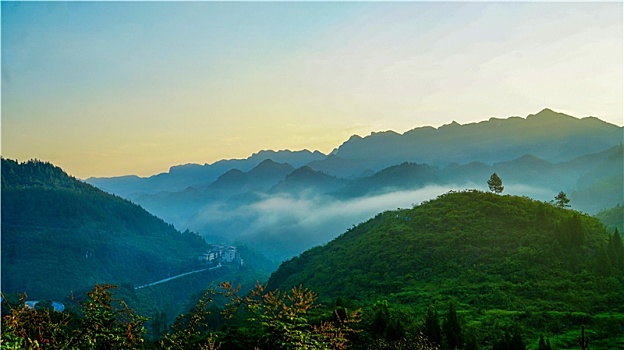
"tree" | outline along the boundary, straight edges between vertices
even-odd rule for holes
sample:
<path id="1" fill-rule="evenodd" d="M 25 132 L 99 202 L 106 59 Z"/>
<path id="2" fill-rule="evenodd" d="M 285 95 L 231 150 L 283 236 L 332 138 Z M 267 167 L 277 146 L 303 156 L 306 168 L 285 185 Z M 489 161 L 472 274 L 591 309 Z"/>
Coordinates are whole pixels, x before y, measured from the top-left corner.
<path id="1" fill-rule="evenodd" d="M 616 256 L 616 260 L 614 266 L 624 273 L 624 244 L 617 228 L 615 228 L 611 241 L 613 242 L 614 251 Z"/>
<path id="2" fill-rule="evenodd" d="M 555 197 L 554 202 L 556 207 L 563 208 L 570 207 L 570 205 L 568 204 L 570 201 L 567 197 L 567 195 L 562 191 Z"/>
<path id="3" fill-rule="evenodd" d="M 452 302 L 451 302 L 445 319 L 444 320 L 442 328 L 445 336 L 447 347 L 451 350 L 456 349 L 460 349 L 463 344 L 463 339 L 461 327 L 458 319 L 456 311 Z"/>
<path id="4" fill-rule="evenodd" d="M 504 187 L 502 183 L 502 179 L 495 173 L 493 173 L 490 178 L 487 182 L 490 190 L 491 191 L 495 193 L 502 193 L 504 189 Z"/>
<path id="5" fill-rule="evenodd" d="M 87 299 L 79 303 L 81 307 L 82 317 L 76 331 L 74 331 L 70 340 L 63 348 L 96 349 L 120 349 L 139 348 L 143 342 L 143 335 L 145 331 L 143 325 L 148 319 L 135 314 L 133 310 L 129 308 L 123 300 L 114 299 L 110 290 L 118 287 L 114 285 L 106 284 L 101 286 L 96 284 L 93 290 L 87 293 Z"/>
<path id="6" fill-rule="evenodd" d="M 580 349 L 583 350 L 588 350 L 589 348 L 589 338 L 586 338 L 585 335 L 585 326 L 582 326 L 581 329 L 581 337 L 577 337 L 577 340 L 579 344 Z"/>
<path id="7" fill-rule="evenodd" d="M 540 337 L 538 345 L 538 350 L 552 350 L 549 339 L 544 340 L 544 339 L 543 335 L 540 335 Z"/>
<path id="8" fill-rule="evenodd" d="M 360 310 L 350 313 L 344 310 L 347 317 L 342 318 L 335 312 L 336 319 L 331 321 L 323 321 L 311 325 L 309 319 L 313 316 L 310 312 L 318 306 L 315 302 L 317 295 L 304 287 L 294 287 L 290 292 L 282 292 L 278 290 L 267 291 L 266 287 L 257 283 L 255 288 L 246 296 L 239 296 L 240 286 L 235 288 L 229 283 L 222 283 L 223 295 L 231 300 L 223 313 L 230 318 L 241 312 L 248 313 L 249 326 L 259 331 L 254 334 L 259 335 L 256 344 L 258 348 L 295 350 L 304 349 L 333 349 L 342 350 L 348 347 L 348 336 L 356 331 L 350 326 L 360 321 Z"/>
<path id="9" fill-rule="evenodd" d="M 517 329 L 516 328 L 509 344 L 509 349 L 512 350 L 526 350 L 526 347 L 523 340 L 519 330 Z"/>
<path id="10" fill-rule="evenodd" d="M 44 347 L 50 349 L 70 348 L 66 346 L 69 335 L 68 326 L 72 320 L 68 313 L 59 313 L 46 308 L 32 308 L 25 305 L 25 295 L 19 296 L 16 303 L 14 296 L 9 296 L 10 301 L 2 294 L 2 309 L 3 315 L 1 325 L 2 332 L 0 332 L 0 348 L 9 350 L 26 349 L 41 349 Z"/>
<path id="11" fill-rule="evenodd" d="M 427 339 L 431 343 L 435 345 L 441 345 L 442 335 L 440 327 L 438 314 L 436 309 L 435 311 L 430 305 L 429 307 L 426 316 L 423 329 L 423 334 Z"/>
<path id="12" fill-rule="evenodd" d="M 596 272 L 601 275 L 603 276 L 607 276 L 611 274 L 611 263 L 607 252 L 605 248 L 606 247 L 601 247 L 601 248 L 597 256 L 596 267 Z"/>
<path id="13" fill-rule="evenodd" d="M 211 332 L 208 337 L 204 335 L 208 327 L 206 318 L 210 313 L 209 307 L 212 302 L 212 297 L 215 293 L 214 288 L 208 288 L 188 314 L 180 314 L 170 328 L 170 332 L 164 334 L 160 343 L 161 348 L 166 349 L 183 349 L 202 348 L 212 343 L 214 347 L 214 338 Z"/>

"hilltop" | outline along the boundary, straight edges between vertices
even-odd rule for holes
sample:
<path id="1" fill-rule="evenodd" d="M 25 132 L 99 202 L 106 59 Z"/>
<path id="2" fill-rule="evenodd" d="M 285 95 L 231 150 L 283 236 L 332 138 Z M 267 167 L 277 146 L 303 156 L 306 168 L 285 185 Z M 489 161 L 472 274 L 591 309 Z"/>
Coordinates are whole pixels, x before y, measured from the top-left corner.
<path id="1" fill-rule="evenodd" d="M 604 326 L 596 315 L 624 313 L 624 260 L 623 253 L 610 253 L 612 234 L 595 218 L 524 197 L 469 191 L 448 193 L 409 209 L 387 211 L 351 229 L 325 245 L 313 248 L 284 263 L 270 276 L 269 287 L 284 290 L 302 284 L 319 293 L 321 299 L 329 303 L 338 299 L 366 306 L 383 299 L 406 313 L 424 315 L 430 305 L 442 310 L 453 301 L 466 324 L 480 335 L 480 341 L 486 341 L 496 330 L 495 322 L 501 322 L 501 316 L 510 324 L 517 324 L 530 339 L 537 339 L 540 332 L 566 340 L 566 334 L 580 329 L 580 321 L 599 329 Z M 594 339 L 612 337 L 606 333 L 593 334 Z M 564 318 L 566 313 L 576 314 L 578 319 Z"/>

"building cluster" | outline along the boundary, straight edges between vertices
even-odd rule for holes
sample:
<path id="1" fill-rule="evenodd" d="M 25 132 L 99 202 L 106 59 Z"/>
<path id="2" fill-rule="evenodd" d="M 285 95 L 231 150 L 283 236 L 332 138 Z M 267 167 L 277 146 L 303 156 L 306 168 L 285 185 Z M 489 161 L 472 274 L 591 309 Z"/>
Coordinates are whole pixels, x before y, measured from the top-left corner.
<path id="1" fill-rule="evenodd" d="M 216 264 L 222 263 L 223 264 L 231 264 L 239 266 L 243 266 L 243 260 L 240 255 L 236 247 L 232 246 L 227 246 L 223 244 L 210 244 L 208 250 L 203 254 L 199 256 L 199 260 L 205 263 Z"/>

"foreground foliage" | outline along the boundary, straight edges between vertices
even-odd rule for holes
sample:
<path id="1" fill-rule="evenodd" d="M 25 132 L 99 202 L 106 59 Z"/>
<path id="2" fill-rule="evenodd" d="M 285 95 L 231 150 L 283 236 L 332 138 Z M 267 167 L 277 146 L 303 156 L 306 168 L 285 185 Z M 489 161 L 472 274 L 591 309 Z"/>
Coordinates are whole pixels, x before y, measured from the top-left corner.
<path id="1" fill-rule="evenodd" d="M 120 300 L 113 299 L 111 292 L 117 287 L 110 285 L 97 286 L 71 311 L 57 312 L 47 305 L 30 308 L 24 305 L 23 299 L 10 301 L 4 298 L 0 346 L 4 349 L 166 349 L 170 350 L 197 349 L 209 350 L 222 349 L 314 349 L 419 350 L 483 349 L 502 350 L 524 350 L 534 348 L 538 350 L 567 349 L 589 349 L 590 339 L 597 334 L 589 331 L 587 337 L 583 326 L 580 335 L 566 347 L 552 347 L 549 339 L 541 335 L 532 348 L 524 339 L 519 328 L 502 326 L 500 335 L 485 346 L 478 345 L 475 335 L 456 312 L 454 304 L 450 304 L 444 316 L 439 318 L 437 309 L 430 307 L 415 329 L 406 326 L 413 315 L 402 314 L 386 301 L 376 303 L 372 310 L 351 312 L 337 302 L 328 315 L 328 309 L 315 302 L 316 294 L 302 287 L 297 287 L 288 292 L 267 291 L 265 286 L 259 284 L 244 296 L 239 288 L 223 282 L 219 287 L 208 289 L 188 313 L 180 315 L 157 340 L 146 337 L 145 323 L 147 319 L 137 315 Z M 214 298 L 225 297 L 230 301 L 223 309 L 214 308 Z M 215 316 L 222 321 L 215 324 Z M 612 329 L 606 331 L 617 331 L 617 327 Z M 617 348 L 620 344 L 608 348 Z"/>
<path id="2" fill-rule="evenodd" d="M 75 311 L 67 312 L 57 312 L 50 308 L 29 308 L 21 298 L 16 305 L 9 302 L 3 302 L 3 312 L 8 308 L 8 313 L 2 317 L 2 327 L 1 344 L 3 349 L 131 349 L 141 347 L 144 341 L 143 336 L 145 332 L 143 325 L 147 319 L 137 315 L 121 300 L 117 300 L 112 297 L 111 289 L 117 288 L 111 285 L 97 285 L 87 295 L 87 299 L 79 302 L 79 306 Z"/>
<path id="3" fill-rule="evenodd" d="M 349 341 L 348 337 L 357 331 L 352 327 L 360 321 L 359 311 L 350 312 L 345 309 L 335 310 L 331 316 L 318 312 L 319 305 L 315 304 L 316 294 L 302 287 L 294 288 L 290 292 L 268 291 L 260 283 L 246 295 L 241 295 L 240 287 L 234 287 L 229 283 L 224 283 L 218 288 L 209 288 L 187 315 L 182 313 L 160 338 L 152 341 L 145 339 L 146 331 L 144 325 L 147 319 L 134 313 L 123 301 L 113 299 L 111 290 L 117 287 L 110 285 L 96 286 L 73 311 L 57 312 L 50 308 L 31 308 L 25 305 L 23 298 L 13 303 L 4 298 L 3 308 L 6 312 L 2 319 L 2 332 L 0 343 L 3 349 L 135 349 L 139 348 L 180 349 L 347 349 Z M 210 321 L 213 310 L 212 306 L 214 295 L 227 297 L 230 301 L 226 308 L 217 312 L 232 321 L 219 332 L 212 331 Z"/>

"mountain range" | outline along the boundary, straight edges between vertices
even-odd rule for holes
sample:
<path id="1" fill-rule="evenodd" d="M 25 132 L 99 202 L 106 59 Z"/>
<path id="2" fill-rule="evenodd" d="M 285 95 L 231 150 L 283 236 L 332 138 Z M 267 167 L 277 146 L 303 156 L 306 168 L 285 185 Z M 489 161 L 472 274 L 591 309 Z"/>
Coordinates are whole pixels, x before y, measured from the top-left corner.
<path id="1" fill-rule="evenodd" d="M 377 212 L 398 205 L 408 205 L 448 191 L 469 188 L 486 189 L 486 179 L 495 171 L 503 180 L 507 193 L 523 195 L 546 201 L 550 200 L 562 190 L 569 195 L 573 208 L 593 214 L 624 203 L 624 181 L 623 128 L 602 121 L 594 117 L 580 119 L 546 109 L 525 118 L 491 119 L 482 122 L 463 125 L 452 123 L 438 128 L 422 127 L 400 134 L 391 131 L 375 133 L 365 137 L 353 136 L 328 155 L 307 151 L 262 151 L 242 160 L 223 160 L 213 164 L 173 166 L 169 172 L 150 177 L 90 178 L 87 182 L 113 193 L 129 199 L 182 230 L 190 229 L 208 237 L 215 236 L 226 241 L 240 240 L 273 250 L 273 258 L 280 259 L 297 254 L 305 249 L 333 238 L 343 230 Z M 389 207 L 366 200 L 394 194 L 398 196 L 407 192 L 433 188 L 427 198 L 415 194 L 412 201 L 404 200 Z M 354 210 L 343 213 L 330 213 L 314 224 L 305 213 L 331 207 L 330 203 Z M 286 236 L 298 231 L 297 239 Z"/>
<path id="2" fill-rule="evenodd" d="M 108 178 L 90 178 L 86 181 L 104 190 L 126 197 L 134 197 L 138 193 L 176 192 L 190 186 L 207 185 L 229 170 L 236 169 L 247 172 L 268 158 L 278 163 L 287 163 L 296 168 L 306 165 L 315 170 L 342 178 L 351 178 L 365 176 L 390 166 L 406 162 L 426 163 L 437 166 L 446 166 L 452 163 L 462 164 L 476 161 L 490 164 L 517 158 L 527 154 L 555 163 L 567 161 L 582 155 L 600 152 L 613 146 L 621 144 L 623 140 L 623 128 L 605 122 L 594 117 L 580 119 L 544 108 L 541 112 L 524 118 L 512 117 L 505 119 L 491 118 L 487 121 L 462 125 L 455 122 L 437 128 L 429 127 L 419 127 L 401 134 L 391 131 L 373 133 L 365 138 L 355 135 L 327 155 L 317 151 L 260 151 L 245 159 L 221 160 L 211 164 L 190 164 L 171 167 L 169 172 L 143 178 L 132 175 Z"/>

